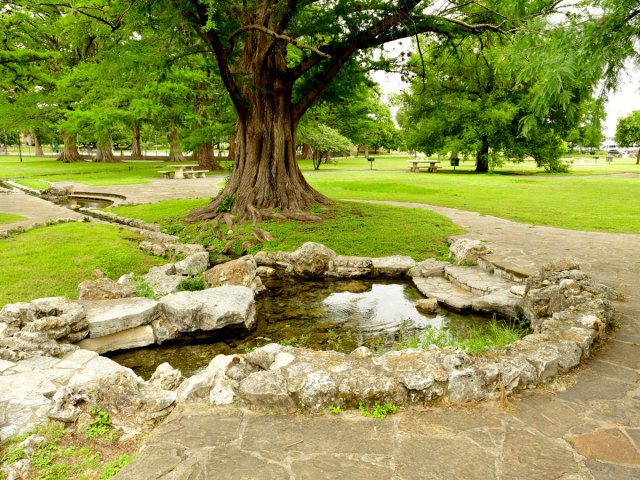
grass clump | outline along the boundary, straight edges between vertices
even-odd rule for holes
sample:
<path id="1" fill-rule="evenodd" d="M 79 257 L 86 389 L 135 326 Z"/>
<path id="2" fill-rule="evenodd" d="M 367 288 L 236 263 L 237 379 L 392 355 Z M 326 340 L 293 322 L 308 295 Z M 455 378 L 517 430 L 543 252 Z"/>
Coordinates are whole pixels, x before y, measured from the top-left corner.
<path id="1" fill-rule="evenodd" d="M 35 478 L 40 480 L 87 479 L 109 480 L 124 466 L 133 460 L 138 445 L 132 442 L 119 443 L 115 442 L 117 431 L 111 426 L 107 412 L 99 408 L 90 410 L 96 419 L 86 428 L 80 425 L 67 428 L 60 422 L 51 421 L 19 436 L 8 439 L 0 448 L 0 457 L 2 464 L 8 466 L 24 459 L 28 460 L 30 465 L 28 478 Z M 30 437 L 34 438 L 28 453 L 23 442 Z"/>
<path id="2" fill-rule="evenodd" d="M 428 258 L 446 258 L 448 254 L 447 237 L 460 233 L 461 229 L 444 217 L 429 211 L 370 204 L 355 204 L 339 201 L 329 208 L 316 208 L 315 213 L 323 220 L 312 222 L 270 220 L 254 225 L 250 223 L 236 224 L 231 230 L 225 225 L 207 223 L 186 223 L 184 218 L 192 209 L 203 207 L 211 201 L 207 199 L 191 200 L 172 200 L 149 205 L 115 207 L 110 210 L 120 215 L 160 224 L 167 233 L 177 235 L 185 242 L 201 243 L 215 251 L 224 251 L 238 256 L 245 252 L 254 253 L 262 249 L 269 251 L 285 250 L 292 251 L 308 241 L 320 242 L 342 255 L 377 257 L 399 254 L 408 255 L 417 260 Z M 254 226 L 266 231 L 275 239 L 260 243 L 253 234 Z"/>
<path id="3" fill-rule="evenodd" d="M 140 238 L 137 234 L 111 226 L 91 223 L 70 222 L 31 230 L 0 241 L 0 269 L 3 273 L 0 277 L 0 305 L 42 297 L 56 296 L 77 297 L 77 284 L 91 277 L 93 269 L 100 269 L 108 278 L 116 278 L 128 272 L 141 273 L 146 272 L 152 266 L 162 264 L 164 260 L 145 253 L 138 248 Z"/>
<path id="4" fill-rule="evenodd" d="M 342 411 L 340 406 L 336 405 L 329 407 L 329 413 L 335 415 L 339 415 Z"/>
<path id="5" fill-rule="evenodd" d="M 380 404 L 376 402 L 371 409 L 360 402 L 359 405 L 359 409 L 363 417 L 367 417 L 377 419 L 383 419 L 389 414 L 393 414 L 397 413 L 397 406 L 392 403 L 388 403 Z"/>
<path id="6" fill-rule="evenodd" d="M 193 277 L 188 277 L 181 280 L 178 286 L 178 290 L 183 291 L 200 291 L 205 289 L 205 284 L 202 275 L 198 275 Z"/>
<path id="7" fill-rule="evenodd" d="M 450 347 L 461 349 L 471 354 L 480 354 L 504 347 L 518 340 L 530 332 L 524 321 L 518 317 L 509 322 L 498 321 L 494 315 L 490 322 L 484 323 L 475 323 L 465 329 L 457 328 L 451 328 L 444 330 L 428 327 L 418 332 L 410 332 L 405 329 L 401 330 L 395 349 L 400 350 L 412 348 L 426 349 L 433 345 L 439 348 Z"/>
<path id="8" fill-rule="evenodd" d="M 0 212 L 0 224 L 5 224 L 17 222 L 24 220 L 26 220 L 26 217 L 20 215 L 9 213 Z"/>

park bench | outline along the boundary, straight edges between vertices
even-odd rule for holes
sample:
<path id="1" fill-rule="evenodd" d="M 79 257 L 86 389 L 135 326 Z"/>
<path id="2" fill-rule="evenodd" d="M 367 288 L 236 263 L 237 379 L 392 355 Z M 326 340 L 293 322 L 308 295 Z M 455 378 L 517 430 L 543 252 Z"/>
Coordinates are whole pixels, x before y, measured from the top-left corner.
<path id="1" fill-rule="evenodd" d="M 164 171 L 159 171 L 157 172 L 162 174 L 164 178 L 173 178 L 173 176 L 175 172 L 174 171 L 170 171 L 162 170 Z"/>
<path id="2" fill-rule="evenodd" d="M 184 176 L 187 178 L 206 178 L 206 173 L 210 171 L 208 170 L 188 170 L 184 172 Z"/>

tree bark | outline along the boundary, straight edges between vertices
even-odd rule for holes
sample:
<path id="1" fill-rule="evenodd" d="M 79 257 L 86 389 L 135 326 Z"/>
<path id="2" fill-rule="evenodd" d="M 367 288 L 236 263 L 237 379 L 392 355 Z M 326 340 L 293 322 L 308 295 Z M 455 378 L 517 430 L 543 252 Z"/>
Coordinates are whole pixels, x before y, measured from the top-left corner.
<path id="1" fill-rule="evenodd" d="M 182 152 L 181 145 L 178 138 L 176 129 L 171 125 L 169 132 L 168 137 L 170 149 L 169 154 L 169 162 L 182 162 L 187 161 Z"/>
<path id="2" fill-rule="evenodd" d="M 77 149 L 73 136 L 66 132 L 62 132 L 64 146 L 61 154 L 57 157 L 57 161 L 64 162 L 62 163 L 80 162 L 84 161 Z"/>
<path id="3" fill-rule="evenodd" d="M 122 161 L 113 154 L 112 144 L 110 141 L 105 145 L 98 145 L 97 148 L 95 159 L 96 162 L 107 163 L 114 163 Z"/>
<path id="4" fill-rule="evenodd" d="M 140 126 L 138 122 L 132 122 L 132 147 L 131 154 L 130 158 L 138 160 L 143 159 L 142 148 L 141 150 L 140 131 Z"/>
<path id="5" fill-rule="evenodd" d="M 484 173 L 488 172 L 489 164 L 489 142 L 487 136 L 482 136 L 481 141 L 481 145 L 480 149 L 477 153 L 476 162 L 476 173 Z"/>
<path id="6" fill-rule="evenodd" d="M 231 161 L 235 161 L 234 151 L 235 153 L 236 143 L 236 138 L 235 133 L 230 135 L 229 139 L 229 143 L 227 159 Z"/>
<path id="7" fill-rule="evenodd" d="M 220 164 L 215 156 L 213 147 L 212 143 L 206 143 L 197 147 L 194 151 L 192 155 L 191 160 L 196 161 L 200 169 L 204 169 L 213 171 L 218 170 L 223 170 L 223 168 Z"/>
<path id="8" fill-rule="evenodd" d="M 43 157 L 44 155 L 43 149 L 38 135 L 36 131 L 32 129 L 31 134 L 34 141 L 35 149 L 35 157 Z"/>
<path id="9" fill-rule="evenodd" d="M 639 165 L 640 163 L 640 147 L 636 155 L 636 165 Z"/>
<path id="10" fill-rule="evenodd" d="M 312 158 L 313 152 L 310 144 L 306 143 L 305 142 L 302 146 L 302 152 L 301 159 L 303 159 L 308 160 Z"/>
<path id="11" fill-rule="evenodd" d="M 329 203 L 328 199 L 310 187 L 299 169 L 296 157 L 296 137 L 298 122 L 291 109 L 291 90 L 286 91 L 282 88 L 255 88 L 252 99 L 255 105 L 243 116 L 239 116 L 235 134 L 235 146 L 233 153 L 235 160 L 232 174 L 224 190 L 211 205 L 193 214 L 191 219 L 204 220 L 214 218 L 221 213 L 218 209 L 229 197 L 233 198 L 232 213 L 244 219 L 260 220 L 263 215 L 270 216 L 269 210 L 280 209 L 283 213 L 298 217 L 303 214 L 311 205 Z"/>

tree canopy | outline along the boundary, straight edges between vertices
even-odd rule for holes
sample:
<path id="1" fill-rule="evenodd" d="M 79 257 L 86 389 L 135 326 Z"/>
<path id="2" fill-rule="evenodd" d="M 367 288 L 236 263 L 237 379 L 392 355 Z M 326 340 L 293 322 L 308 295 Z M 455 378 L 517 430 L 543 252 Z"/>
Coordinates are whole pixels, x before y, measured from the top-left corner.
<path id="1" fill-rule="evenodd" d="M 639 148 L 637 155 L 637 164 L 640 164 L 640 110 L 637 110 L 624 117 L 619 118 L 616 129 L 614 140 L 622 147 L 630 147 L 634 146 Z"/>

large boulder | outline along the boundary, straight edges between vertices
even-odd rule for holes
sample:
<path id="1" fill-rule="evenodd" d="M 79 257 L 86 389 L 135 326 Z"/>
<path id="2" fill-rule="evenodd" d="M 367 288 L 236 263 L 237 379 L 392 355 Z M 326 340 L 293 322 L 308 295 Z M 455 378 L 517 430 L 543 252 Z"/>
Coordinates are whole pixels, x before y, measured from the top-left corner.
<path id="1" fill-rule="evenodd" d="M 241 286 L 224 286 L 195 292 L 185 291 L 167 295 L 159 300 L 164 313 L 159 319 L 153 322 L 154 333 L 158 343 L 177 337 L 180 333 L 201 330 L 207 331 L 220 329 L 230 325 L 240 326 L 249 329 L 253 327 L 255 320 L 255 313 L 254 294 L 249 288 Z"/>
<path id="2" fill-rule="evenodd" d="M 136 294 L 136 288 L 131 285 L 124 285 L 106 277 L 85 281 L 78 285 L 78 299 L 83 300 L 100 300 L 124 298 L 134 297 Z"/>
<path id="3" fill-rule="evenodd" d="M 159 302 L 150 298 L 138 297 L 133 298 L 105 300 L 99 301 L 84 301 L 83 303 L 86 313 L 86 317 L 88 321 L 91 339 L 105 336 L 120 332 L 151 323 L 159 317 L 161 313 Z"/>

